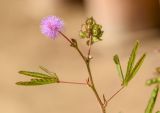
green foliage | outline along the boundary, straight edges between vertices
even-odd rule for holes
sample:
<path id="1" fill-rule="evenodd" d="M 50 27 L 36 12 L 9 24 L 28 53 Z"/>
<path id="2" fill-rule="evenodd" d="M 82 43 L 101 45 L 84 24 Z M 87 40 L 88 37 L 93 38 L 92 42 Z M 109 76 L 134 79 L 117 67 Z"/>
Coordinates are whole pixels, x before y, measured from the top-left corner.
<path id="1" fill-rule="evenodd" d="M 138 40 L 134 47 L 130 55 L 129 61 L 128 62 L 126 75 L 129 75 L 131 72 L 133 68 L 135 61 L 136 55 L 139 47 L 139 43 Z"/>
<path id="2" fill-rule="evenodd" d="M 57 79 L 32 79 L 29 81 L 22 81 L 15 83 L 18 85 L 31 86 L 42 85 L 54 83 L 58 83 Z"/>
<path id="3" fill-rule="evenodd" d="M 126 86 L 129 82 L 136 74 L 140 68 L 146 56 L 146 54 L 143 54 L 141 58 L 139 60 L 134 67 L 134 68 L 131 69 L 129 74 L 126 74 L 125 81 L 124 79 L 124 83 Z"/>
<path id="4" fill-rule="evenodd" d="M 87 42 L 88 45 L 91 37 L 91 44 L 93 44 L 94 43 L 103 40 L 101 38 L 103 34 L 102 27 L 101 25 L 97 24 L 95 20 L 94 21 L 93 17 L 89 17 L 91 18 L 88 18 L 84 24 L 83 24 L 80 32 L 80 36 L 81 38 L 85 38 L 88 39 Z"/>
<path id="5" fill-rule="evenodd" d="M 151 97 L 148 103 L 148 105 L 146 109 L 145 113 L 152 113 L 154 107 L 157 97 L 159 89 L 160 80 L 160 76 L 156 76 L 156 77 L 150 79 L 146 81 L 146 85 L 150 86 L 151 85 L 155 85 L 156 83 L 156 86 L 152 92 Z M 159 71 L 160 68 L 159 67 L 155 69 L 157 70 L 155 71 L 159 72 L 157 73 L 160 74 Z M 158 113 L 160 113 L 160 111 L 155 112 Z"/>
<path id="6" fill-rule="evenodd" d="M 128 60 L 127 70 L 125 76 L 124 76 L 121 66 L 120 61 L 118 55 L 115 55 L 113 58 L 115 63 L 117 67 L 117 69 L 119 73 L 120 78 L 122 81 L 122 85 L 127 86 L 128 84 L 134 77 L 140 68 L 143 63 L 144 60 L 146 56 L 145 52 L 137 62 L 135 65 L 135 61 L 137 53 L 139 46 L 139 42 L 137 41 L 130 55 L 129 62 Z"/>
<path id="7" fill-rule="evenodd" d="M 20 74 L 33 77 L 38 78 L 45 78 L 43 79 L 48 78 L 52 78 L 52 77 L 46 74 L 41 73 L 37 72 L 23 71 L 19 71 L 19 75 Z"/>
<path id="8" fill-rule="evenodd" d="M 59 81 L 59 80 L 56 74 L 54 73 L 49 72 L 47 69 L 41 66 L 40 68 L 48 74 L 45 74 L 37 72 L 23 71 L 19 71 L 20 74 L 32 77 L 30 80 L 31 81 L 22 81 L 15 83 L 18 85 L 30 86 L 41 85 L 49 84 L 54 83 L 58 83 Z"/>
<path id="9" fill-rule="evenodd" d="M 157 77 L 150 79 L 146 81 L 146 85 L 150 85 L 148 86 L 156 84 L 160 84 L 160 77 Z"/>
<path id="10" fill-rule="evenodd" d="M 151 96 L 149 100 L 148 104 L 145 110 L 145 113 L 152 113 L 153 111 L 154 106 L 156 101 L 159 90 L 159 86 L 157 85 L 153 90 L 151 94 Z"/>

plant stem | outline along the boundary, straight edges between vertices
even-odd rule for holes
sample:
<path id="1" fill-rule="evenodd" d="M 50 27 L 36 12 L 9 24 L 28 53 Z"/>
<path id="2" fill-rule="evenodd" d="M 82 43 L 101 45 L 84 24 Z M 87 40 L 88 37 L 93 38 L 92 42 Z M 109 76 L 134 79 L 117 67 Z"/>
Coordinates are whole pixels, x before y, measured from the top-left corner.
<path id="1" fill-rule="evenodd" d="M 85 62 L 86 59 L 82 52 L 80 50 L 78 46 L 79 45 L 74 45 L 73 43 L 70 38 L 69 39 L 66 35 L 59 31 L 60 34 L 72 45 L 74 46 L 71 47 L 74 47 L 78 52 Z"/>
<path id="2" fill-rule="evenodd" d="M 73 43 L 70 38 L 69 38 L 61 32 L 59 30 L 59 32 L 71 45 Z"/>
<path id="3" fill-rule="evenodd" d="M 77 44 L 74 48 L 76 49 L 82 58 L 83 58 L 83 59 L 85 63 L 87 59 L 86 58 L 80 50 Z"/>
<path id="4" fill-rule="evenodd" d="M 90 62 L 86 62 L 87 69 L 89 74 L 89 79 L 91 83 L 91 86 L 90 86 L 94 93 L 101 107 L 102 113 L 106 113 L 106 111 L 103 103 L 96 89 L 93 79 L 92 74 L 90 68 Z"/>
<path id="5" fill-rule="evenodd" d="M 87 83 L 75 82 L 62 81 L 59 81 L 59 83 L 63 83 L 72 84 L 76 84 L 87 85 Z"/>
<path id="6" fill-rule="evenodd" d="M 106 113 L 105 107 L 103 102 L 102 101 L 96 89 L 92 75 L 90 67 L 90 62 L 92 57 L 91 56 L 91 50 L 92 40 L 92 36 L 90 32 L 89 35 L 89 46 L 88 44 L 89 48 L 88 49 L 87 60 L 85 60 L 85 62 L 88 72 L 89 76 L 89 80 L 90 84 L 89 85 L 92 90 L 94 93 L 101 107 L 102 113 Z"/>
<path id="7" fill-rule="evenodd" d="M 124 89 L 124 86 L 122 86 L 119 90 L 112 95 L 107 101 L 107 103 L 111 101 L 118 93 Z"/>
<path id="8" fill-rule="evenodd" d="M 91 55 L 90 57 L 91 51 L 92 39 L 91 35 L 90 34 L 89 32 L 89 43 L 88 54 L 87 58 L 90 59 Z"/>

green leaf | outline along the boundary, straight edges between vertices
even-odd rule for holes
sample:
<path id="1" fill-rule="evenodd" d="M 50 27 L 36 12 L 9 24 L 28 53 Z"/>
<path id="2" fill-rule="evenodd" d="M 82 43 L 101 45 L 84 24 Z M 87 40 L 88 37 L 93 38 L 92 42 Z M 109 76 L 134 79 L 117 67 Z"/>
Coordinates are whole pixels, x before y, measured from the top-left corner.
<path id="1" fill-rule="evenodd" d="M 149 100 L 148 104 L 145 110 L 145 113 L 152 113 L 154 107 L 157 97 L 159 91 L 159 87 L 157 85 L 153 90 L 151 94 L 151 96 Z"/>
<path id="2" fill-rule="evenodd" d="M 18 85 L 31 86 L 42 85 L 54 83 L 58 83 L 59 82 L 58 79 L 32 79 L 29 81 L 22 81 L 15 83 Z"/>
<path id="3" fill-rule="evenodd" d="M 146 85 L 150 85 L 148 86 L 156 84 L 160 84 L 160 77 L 155 77 L 157 78 L 153 78 L 146 81 Z"/>
<path id="4" fill-rule="evenodd" d="M 146 54 L 143 54 L 142 56 L 136 64 L 129 75 L 126 75 L 125 82 L 124 80 L 124 85 L 127 85 L 130 80 L 133 79 L 133 78 L 136 74 L 140 68 L 146 56 Z"/>
<path id="5" fill-rule="evenodd" d="M 25 71 L 19 71 L 19 73 L 24 75 L 33 77 L 38 78 L 55 78 L 55 76 L 49 76 L 49 75 L 37 72 Z"/>
<path id="6" fill-rule="evenodd" d="M 50 71 L 46 68 L 42 66 L 39 66 L 39 68 L 45 72 L 50 76 L 53 77 L 57 77 L 58 78 L 56 74 L 56 73 Z"/>
<path id="7" fill-rule="evenodd" d="M 130 80 L 133 79 L 136 74 L 140 68 L 146 56 L 146 54 L 143 54 L 141 58 L 140 58 L 136 64 L 134 64 L 135 62 L 136 56 L 139 46 L 139 41 L 137 41 L 133 49 L 132 50 L 128 63 L 126 71 L 126 75 L 124 76 L 120 62 L 118 55 L 115 55 L 114 58 L 113 58 L 118 70 L 119 74 L 120 77 L 123 82 L 122 83 L 123 86 L 127 86 Z"/>
<path id="8" fill-rule="evenodd" d="M 129 76 L 130 76 L 131 71 L 132 71 L 135 60 L 136 56 L 139 46 L 139 41 L 137 41 L 130 55 L 130 56 L 127 67 L 126 77 Z"/>
<path id="9" fill-rule="evenodd" d="M 158 113 L 160 113 L 160 111 L 155 112 Z"/>
<path id="10" fill-rule="evenodd" d="M 57 75 L 55 74 L 57 73 L 53 73 L 51 72 L 47 69 L 41 66 L 40 67 L 41 69 L 47 73 L 47 74 L 40 73 L 38 72 L 24 71 L 19 71 L 19 73 L 27 76 L 34 77 L 29 80 L 31 81 L 22 81 L 15 83 L 18 85 L 30 86 L 41 85 L 49 84 L 54 83 L 59 83 L 59 79 Z"/>
<path id="11" fill-rule="evenodd" d="M 114 61 L 116 65 L 118 72 L 118 74 L 122 82 L 124 81 L 124 77 L 122 69 L 118 55 L 115 55 L 113 58 Z"/>

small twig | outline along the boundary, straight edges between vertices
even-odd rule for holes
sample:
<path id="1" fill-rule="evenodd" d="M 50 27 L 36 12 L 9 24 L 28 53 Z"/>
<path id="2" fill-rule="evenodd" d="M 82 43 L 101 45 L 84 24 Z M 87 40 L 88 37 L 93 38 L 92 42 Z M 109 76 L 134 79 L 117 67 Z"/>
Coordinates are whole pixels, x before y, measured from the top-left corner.
<path id="1" fill-rule="evenodd" d="M 63 83 L 70 84 L 76 84 L 87 85 L 87 83 L 75 82 L 62 81 L 59 81 L 59 83 Z"/>
<path id="2" fill-rule="evenodd" d="M 111 101 L 123 88 L 124 90 L 124 86 L 122 87 L 115 93 L 107 100 L 107 103 Z"/>

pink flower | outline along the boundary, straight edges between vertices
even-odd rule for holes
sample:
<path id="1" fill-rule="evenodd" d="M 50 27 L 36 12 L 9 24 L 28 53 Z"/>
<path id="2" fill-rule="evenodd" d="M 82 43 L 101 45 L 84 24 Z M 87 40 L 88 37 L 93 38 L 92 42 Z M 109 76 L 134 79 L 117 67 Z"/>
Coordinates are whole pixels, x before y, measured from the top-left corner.
<path id="1" fill-rule="evenodd" d="M 52 39 L 55 39 L 57 36 L 60 30 L 61 32 L 62 29 L 64 24 L 62 20 L 59 18 L 55 16 L 50 16 L 43 18 L 41 21 L 40 27 L 41 29 L 42 34 L 43 34 L 48 37 Z"/>

